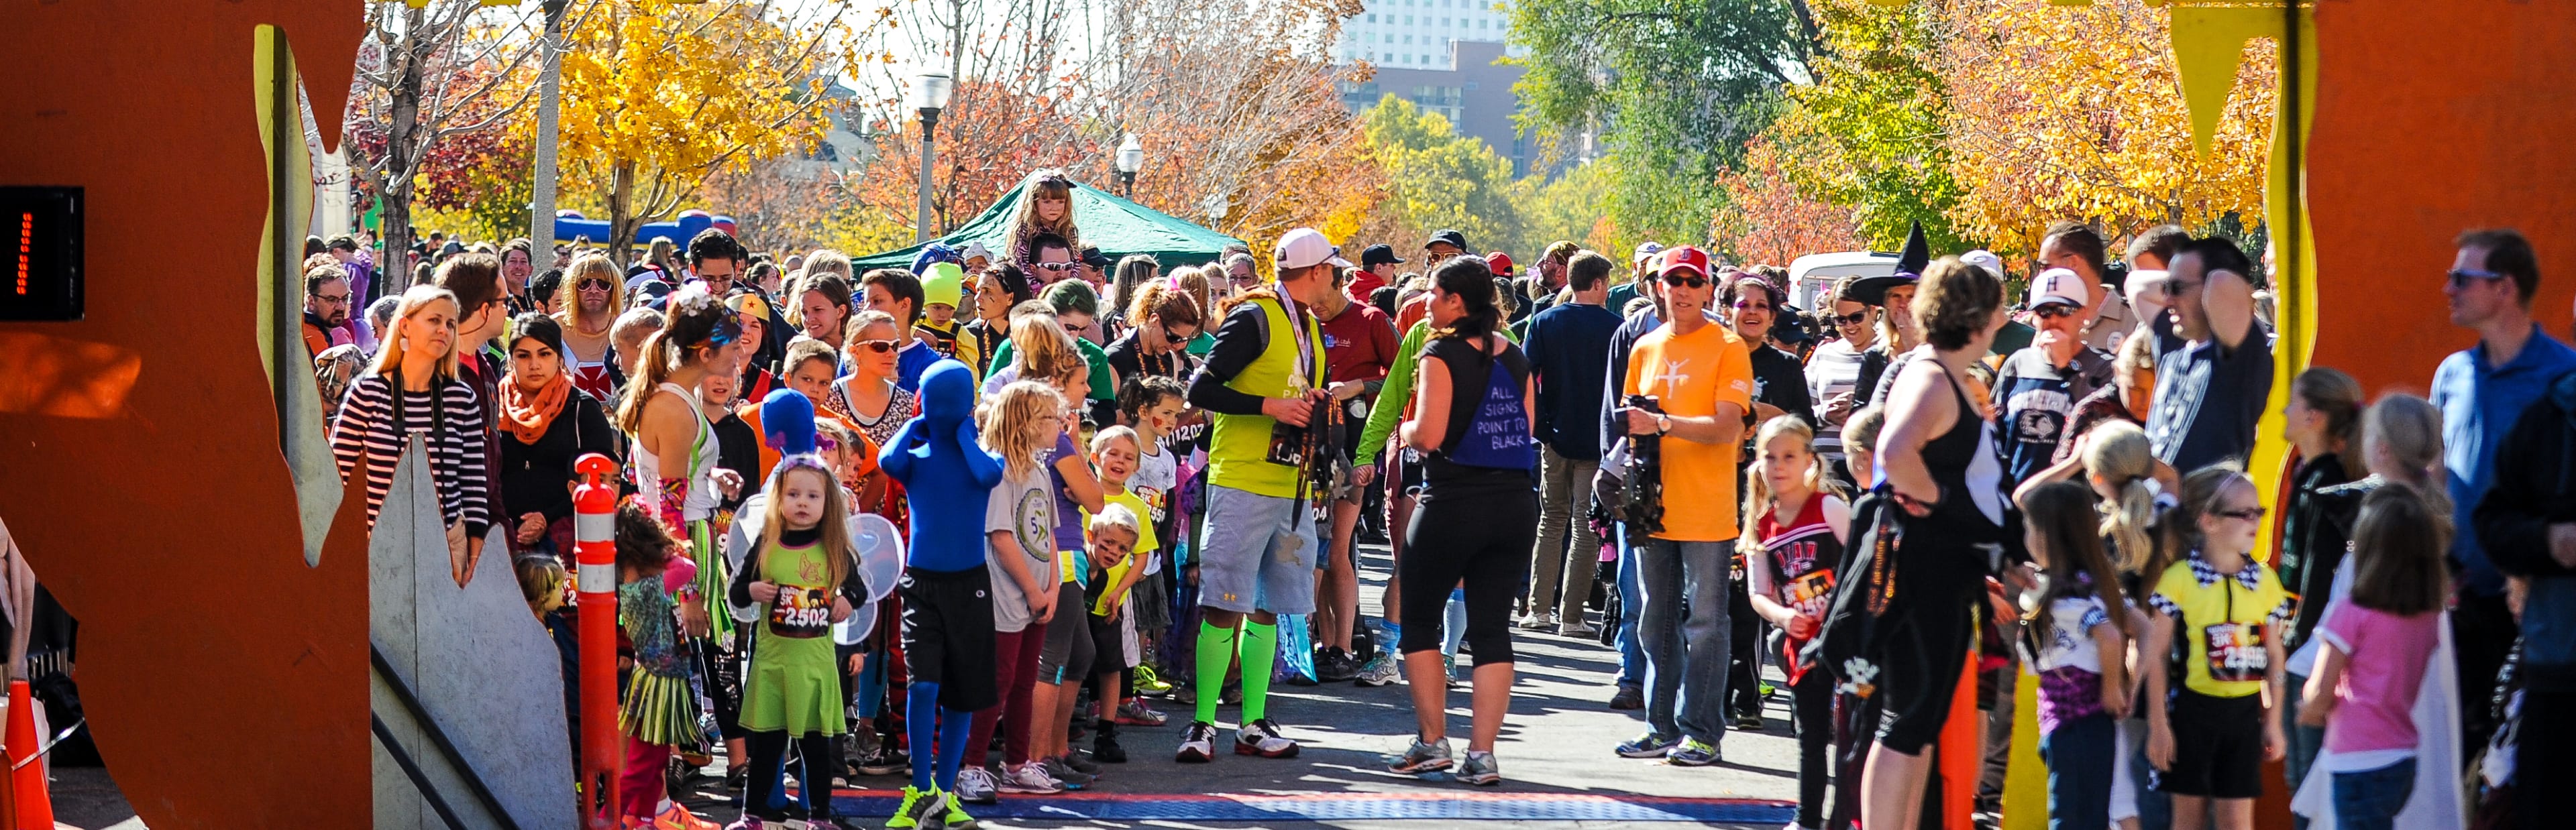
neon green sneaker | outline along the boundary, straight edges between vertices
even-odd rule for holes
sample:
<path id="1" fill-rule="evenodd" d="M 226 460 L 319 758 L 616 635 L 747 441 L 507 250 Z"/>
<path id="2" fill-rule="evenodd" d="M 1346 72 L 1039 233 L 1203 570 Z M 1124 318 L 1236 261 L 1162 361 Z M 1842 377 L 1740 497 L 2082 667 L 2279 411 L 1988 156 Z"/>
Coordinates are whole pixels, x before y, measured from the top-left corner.
<path id="1" fill-rule="evenodd" d="M 909 830 L 919 826 L 918 815 L 926 807 L 935 806 L 940 799 L 940 795 L 936 789 L 923 790 L 907 785 L 903 790 L 903 797 L 895 814 L 887 823 L 888 830 Z"/>
<path id="2" fill-rule="evenodd" d="M 925 819 L 934 811 L 939 811 L 944 830 L 975 830 L 979 827 L 977 821 L 963 810 L 962 801 L 950 794 L 940 793 L 937 805 L 925 811 Z"/>
<path id="3" fill-rule="evenodd" d="M 1147 696 L 1156 696 L 1170 693 L 1173 689 L 1173 685 L 1161 679 L 1158 672 L 1151 665 L 1140 665 L 1135 668 L 1137 694 Z"/>

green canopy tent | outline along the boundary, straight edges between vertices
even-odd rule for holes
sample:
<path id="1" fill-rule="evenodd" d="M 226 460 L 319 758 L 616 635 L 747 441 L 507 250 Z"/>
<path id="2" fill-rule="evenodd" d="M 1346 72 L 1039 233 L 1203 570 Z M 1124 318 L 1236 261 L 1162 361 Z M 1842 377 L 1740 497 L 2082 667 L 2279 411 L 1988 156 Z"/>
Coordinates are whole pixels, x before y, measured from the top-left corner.
<path id="1" fill-rule="evenodd" d="M 1072 189 L 1073 214 L 1082 242 L 1115 259 L 1134 254 L 1153 255 L 1164 268 L 1213 262 L 1226 246 L 1245 242 L 1083 184 Z M 955 231 L 934 241 L 961 248 L 968 242 L 982 242 L 998 259 L 1006 256 L 1009 226 L 1016 215 L 1027 186 L 1025 182 L 1000 197 L 991 207 Z M 853 265 L 861 270 L 883 267 L 908 268 L 924 245 L 920 244 L 857 259 Z"/>

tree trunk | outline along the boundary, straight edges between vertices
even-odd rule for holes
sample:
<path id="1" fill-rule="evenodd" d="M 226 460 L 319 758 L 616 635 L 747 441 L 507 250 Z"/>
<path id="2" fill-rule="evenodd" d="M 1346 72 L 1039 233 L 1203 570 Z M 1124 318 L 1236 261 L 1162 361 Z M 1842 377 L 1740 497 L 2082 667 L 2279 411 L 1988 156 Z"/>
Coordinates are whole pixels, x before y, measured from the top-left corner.
<path id="1" fill-rule="evenodd" d="M 611 190 L 608 197 L 611 227 L 609 245 L 615 259 L 622 264 L 631 264 L 628 258 L 638 221 L 631 205 L 635 163 L 630 160 L 620 160 L 612 168 Z"/>
<path id="2" fill-rule="evenodd" d="M 382 248 L 378 255 L 378 283 L 384 286 L 386 295 L 395 295 L 408 288 L 412 270 L 407 253 L 412 243 L 409 206 L 412 193 L 411 176 L 415 162 L 414 134 L 419 130 L 420 100 L 423 88 L 422 70 L 432 51 L 430 40 L 418 35 L 425 23 L 423 11 L 416 8 L 408 12 L 403 40 L 398 48 L 407 52 L 402 73 L 391 91 L 391 103 L 382 186 L 378 187 Z"/>

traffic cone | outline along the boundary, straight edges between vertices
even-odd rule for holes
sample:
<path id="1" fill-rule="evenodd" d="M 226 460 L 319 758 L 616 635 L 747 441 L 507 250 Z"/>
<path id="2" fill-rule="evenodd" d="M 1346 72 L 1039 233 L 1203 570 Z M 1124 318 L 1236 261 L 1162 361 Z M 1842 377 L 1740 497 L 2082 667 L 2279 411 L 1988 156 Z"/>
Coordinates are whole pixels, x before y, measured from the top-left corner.
<path id="1" fill-rule="evenodd" d="M 29 685 L 25 680 L 12 680 L 9 686 L 7 717 L 5 736 L 6 755 L 12 768 L 9 773 L 10 809 L 10 830 L 37 828 L 48 830 L 54 826 L 45 764 L 41 761 L 30 762 L 42 749 L 33 716 L 33 703 Z"/>

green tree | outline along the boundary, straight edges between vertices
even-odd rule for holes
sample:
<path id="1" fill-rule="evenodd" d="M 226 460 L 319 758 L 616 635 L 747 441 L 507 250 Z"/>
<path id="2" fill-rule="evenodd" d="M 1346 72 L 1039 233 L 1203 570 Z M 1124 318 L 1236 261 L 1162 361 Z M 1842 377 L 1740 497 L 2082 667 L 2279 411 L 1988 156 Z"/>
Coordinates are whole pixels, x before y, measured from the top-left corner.
<path id="1" fill-rule="evenodd" d="M 1519 209 L 1523 227 L 1519 236 L 1502 246 L 1508 252 L 1537 254 L 1556 240 L 1570 240 L 1621 259 L 1634 241 L 1621 237 L 1614 222 L 1607 220 L 1601 207 L 1607 196 L 1614 172 L 1611 162 L 1603 161 L 1573 166 L 1553 179 L 1540 175 L 1527 176 L 1513 183 L 1512 200 Z"/>
<path id="2" fill-rule="evenodd" d="M 1478 139 L 1457 134 L 1447 118 L 1390 95 L 1362 115 L 1361 124 L 1368 150 L 1387 177 L 1386 198 L 1380 209 L 1390 211 L 1411 231 L 1457 228 L 1482 250 L 1491 250 L 1520 238 L 1522 220 L 1513 199 L 1511 164 Z"/>
<path id="3" fill-rule="evenodd" d="M 1524 107 L 1516 117 L 1524 135 L 1561 136 L 1593 132 L 1604 157 L 1615 161 L 1603 209 L 1620 228 L 1668 243 L 1702 241 L 1709 219 L 1722 204 L 1722 191 L 1712 185 L 1720 171 L 1741 156 L 1744 142 L 1768 124 L 1779 107 L 1781 87 L 1803 80 L 1810 43 L 1804 0 L 1707 0 L 1689 5 L 1657 0 L 1525 0 L 1512 6 L 1511 43 L 1524 48 L 1526 74 L 1514 88 Z"/>
<path id="4" fill-rule="evenodd" d="M 1941 70 L 1941 45 L 1933 36 L 1941 11 L 1933 4 L 1882 5 L 1868 0 L 1818 0 L 1815 7 L 1821 30 L 1813 83 L 1788 89 L 1789 106 L 1765 134 L 1778 145 L 1787 177 L 1804 193 L 1851 209 L 1862 242 L 1880 250 L 1896 250 L 1916 221 L 1922 223 L 1933 251 L 1952 252 L 1978 246 L 1948 219 L 1965 191 L 1952 175 L 1953 157 L 1946 138 L 1952 110 Z"/>

